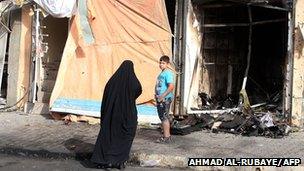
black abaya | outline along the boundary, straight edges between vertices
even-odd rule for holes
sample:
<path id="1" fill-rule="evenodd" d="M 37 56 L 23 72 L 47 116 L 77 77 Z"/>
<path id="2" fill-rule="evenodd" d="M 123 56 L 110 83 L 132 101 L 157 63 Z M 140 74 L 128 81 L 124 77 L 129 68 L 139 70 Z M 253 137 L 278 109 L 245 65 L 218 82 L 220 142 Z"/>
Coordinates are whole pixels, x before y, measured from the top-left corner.
<path id="1" fill-rule="evenodd" d="M 141 85 L 135 74 L 132 61 L 126 60 L 121 65 L 118 69 L 109 80 L 106 85 L 103 96 L 101 108 L 101 126 L 100 130 L 95 146 L 91 160 L 96 163 L 103 164 L 120 164 L 124 162 L 128 159 L 133 140 L 135 136 L 136 132 L 137 124 L 137 112 L 135 100 L 141 94 L 142 90 Z"/>

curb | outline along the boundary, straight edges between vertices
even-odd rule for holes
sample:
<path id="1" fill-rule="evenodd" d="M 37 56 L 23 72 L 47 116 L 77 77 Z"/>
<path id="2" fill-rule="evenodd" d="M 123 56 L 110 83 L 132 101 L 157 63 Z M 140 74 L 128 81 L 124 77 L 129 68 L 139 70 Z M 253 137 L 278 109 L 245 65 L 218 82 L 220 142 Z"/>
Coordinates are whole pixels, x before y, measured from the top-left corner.
<path id="1" fill-rule="evenodd" d="M 194 166 L 189 167 L 187 163 L 188 163 L 188 157 L 159 154 L 149 154 L 138 151 L 134 152 L 131 152 L 130 157 L 126 164 L 130 166 L 151 167 L 173 168 L 180 169 L 195 170 L 199 171 L 208 170 L 233 171 L 249 171 L 247 170 L 256 171 L 275 171 L 279 170 L 286 171 L 300 171 L 304 170 L 304 165 L 288 167 L 259 166 L 202 166 L 192 167 Z M 30 150 L 10 147 L 0 148 L 0 154 L 3 154 L 15 156 L 27 157 L 43 159 L 62 159 L 66 160 L 70 159 L 75 160 L 86 160 L 90 157 L 91 153 L 60 153 L 52 152 L 45 150 Z"/>
<path id="2" fill-rule="evenodd" d="M 294 166 L 277 167 L 275 166 L 199 166 L 195 167 L 191 166 L 188 166 L 188 157 L 157 154 L 149 154 L 137 152 L 136 153 L 132 153 L 130 157 L 133 163 L 134 162 L 135 162 L 142 167 L 154 167 L 175 168 L 202 171 L 208 170 L 227 171 L 249 171 L 247 170 L 254 171 L 300 171 L 304 170 L 304 165 Z"/>
<path id="3" fill-rule="evenodd" d="M 75 153 L 62 153 L 52 152 L 45 150 L 33 150 L 25 149 L 10 147 L 2 147 L 0 150 L 0 154 L 4 154 L 14 156 L 28 157 L 35 158 L 52 159 L 75 159 L 76 155 Z"/>
<path id="4" fill-rule="evenodd" d="M 176 156 L 159 154 L 150 154 L 138 152 L 134 152 L 130 154 L 130 162 L 135 163 L 143 167 L 160 167 L 179 168 L 189 168 L 187 165 L 187 158 L 185 157 Z"/>

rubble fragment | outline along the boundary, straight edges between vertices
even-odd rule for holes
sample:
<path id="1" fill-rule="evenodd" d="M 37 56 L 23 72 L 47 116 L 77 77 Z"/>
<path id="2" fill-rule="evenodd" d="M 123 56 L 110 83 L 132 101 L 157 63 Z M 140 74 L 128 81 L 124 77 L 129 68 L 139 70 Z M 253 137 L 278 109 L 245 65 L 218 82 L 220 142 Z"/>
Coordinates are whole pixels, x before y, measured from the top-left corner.
<path id="1" fill-rule="evenodd" d="M 245 90 L 240 92 L 240 100 L 238 101 L 235 97 L 229 96 L 222 98 L 212 98 L 205 93 L 200 93 L 199 96 L 202 102 L 201 109 L 195 109 L 195 115 L 190 115 L 182 121 L 174 121 L 171 126 L 171 130 L 172 134 L 183 135 L 188 134 L 194 131 L 198 131 L 204 129 L 208 129 L 215 133 L 220 132 L 224 132 L 248 136 L 263 136 L 273 138 L 280 138 L 289 134 L 292 130 L 287 121 L 286 116 L 282 111 L 281 102 L 282 104 L 282 91 L 269 96 L 268 100 L 254 105 L 250 105 L 249 99 Z"/>

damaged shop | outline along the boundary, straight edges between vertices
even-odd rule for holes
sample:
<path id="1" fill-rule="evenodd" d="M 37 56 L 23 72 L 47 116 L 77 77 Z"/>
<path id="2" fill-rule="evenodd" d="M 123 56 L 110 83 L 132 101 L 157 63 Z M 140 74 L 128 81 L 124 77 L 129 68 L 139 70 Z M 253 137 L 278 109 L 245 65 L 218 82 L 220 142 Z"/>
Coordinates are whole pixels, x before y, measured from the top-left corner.
<path id="1" fill-rule="evenodd" d="M 192 130 L 200 130 L 204 128 L 208 128 L 215 132 L 221 131 L 245 135 L 262 135 L 272 137 L 286 136 L 291 130 L 290 124 L 295 125 L 293 117 L 295 113 L 292 108 L 293 96 L 294 50 L 295 10 L 296 5 L 293 1 L 273 0 L 268 1 L 260 0 L 227 0 L 223 1 L 211 0 L 185 0 L 177 2 L 177 9 L 175 24 L 174 55 L 178 73 L 178 88 L 180 92 L 175 94 L 180 103 L 173 110 L 179 111 L 177 117 L 185 117 L 185 120 L 173 122 L 172 131 L 177 134 L 185 134 Z"/>
<path id="2" fill-rule="evenodd" d="M 47 8 L 47 1 L 39 0 L 4 0 L 0 2 L 1 26 L 0 68 L 1 82 L 1 99 L 2 111 L 23 110 L 28 113 L 48 113 L 50 97 L 55 83 L 65 44 L 68 35 L 69 23 L 69 18 L 72 14 L 75 7 L 75 1 L 70 1 L 60 5 L 65 8 L 60 11 L 54 11 L 61 1 L 58 1 Z M 45 7 L 43 10 L 40 6 Z"/>

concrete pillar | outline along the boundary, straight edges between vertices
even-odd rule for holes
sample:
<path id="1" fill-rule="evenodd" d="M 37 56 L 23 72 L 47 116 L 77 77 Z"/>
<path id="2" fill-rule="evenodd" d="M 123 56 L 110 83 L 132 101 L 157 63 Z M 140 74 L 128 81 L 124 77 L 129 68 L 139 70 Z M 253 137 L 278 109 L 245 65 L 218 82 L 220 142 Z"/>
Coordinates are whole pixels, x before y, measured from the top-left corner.
<path id="1" fill-rule="evenodd" d="M 17 88 L 19 65 L 20 48 L 21 30 L 21 9 L 17 9 L 12 12 L 11 17 L 11 29 L 12 31 L 10 35 L 9 45 L 8 66 L 8 76 L 7 97 L 7 105 L 12 105 L 16 103 L 18 99 L 17 98 Z"/>
<path id="2" fill-rule="evenodd" d="M 301 33 L 300 29 L 300 25 L 304 24 L 304 0 L 297 0 L 299 1 L 294 1 L 295 5 L 295 24 L 294 55 L 294 66 L 293 71 L 292 104 L 292 121 L 293 125 L 298 126 L 304 126 L 304 66 L 304 33 Z"/>
<path id="3" fill-rule="evenodd" d="M 22 100 L 16 106 L 23 107 L 28 100 L 27 95 L 29 87 L 29 76 L 31 49 L 31 24 L 30 7 L 28 6 L 21 9 L 15 10 L 12 12 L 11 23 L 11 27 L 12 31 L 10 35 L 9 45 L 8 68 L 7 105 L 13 105 L 20 100 Z"/>

